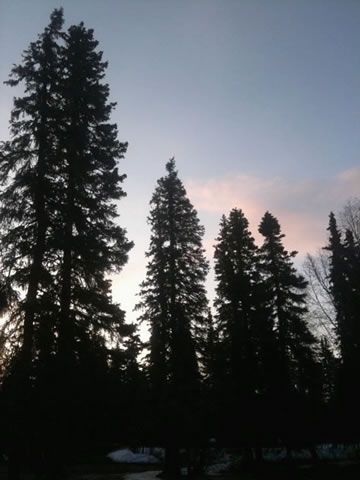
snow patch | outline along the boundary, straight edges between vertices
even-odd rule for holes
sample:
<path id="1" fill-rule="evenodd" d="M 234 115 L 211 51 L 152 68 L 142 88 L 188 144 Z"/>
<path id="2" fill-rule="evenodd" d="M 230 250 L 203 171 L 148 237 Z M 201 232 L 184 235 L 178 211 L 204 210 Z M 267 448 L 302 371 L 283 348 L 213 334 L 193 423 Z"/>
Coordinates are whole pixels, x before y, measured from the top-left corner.
<path id="1" fill-rule="evenodd" d="M 146 453 L 135 453 L 129 449 L 121 449 L 110 453 L 106 456 L 115 462 L 119 463 L 132 464 L 157 464 L 161 461 L 153 455 Z"/>

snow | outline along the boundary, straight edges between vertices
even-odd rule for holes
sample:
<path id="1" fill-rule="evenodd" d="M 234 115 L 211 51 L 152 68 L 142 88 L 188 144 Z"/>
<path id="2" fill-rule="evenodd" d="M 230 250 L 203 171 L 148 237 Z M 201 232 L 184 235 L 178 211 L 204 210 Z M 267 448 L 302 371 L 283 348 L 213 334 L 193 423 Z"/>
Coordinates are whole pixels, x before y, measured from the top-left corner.
<path id="1" fill-rule="evenodd" d="M 350 444 L 346 445 L 340 444 L 334 445 L 336 444 L 323 444 L 318 446 L 317 447 L 317 451 L 319 458 L 324 459 L 348 459 L 359 458 L 360 454 L 360 444 Z"/>
<path id="2" fill-rule="evenodd" d="M 356 444 L 345 445 L 341 444 L 320 444 L 315 446 L 319 459 L 326 460 L 342 460 L 354 458 L 359 458 L 360 454 L 360 445 Z M 265 460 L 277 462 L 286 458 L 286 450 L 283 448 L 272 448 L 268 449 L 264 449 L 263 452 Z M 291 456 L 295 459 L 306 460 L 311 459 L 311 452 L 307 449 L 294 449 Z"/>
<path id="3" fill-rule="evenodd" d="M 148 453 L 135 453 L 129 449 L 122 449 L 111 452 L 106 456 L 115 462 L 119 463 L 134 464 L 156 464 L 160 463 L 160 459 Z"/>
<path id="4" fill-rule="evenodd" d="M 106 456 L 114 462 L 128 464 L 160 464 L 164 456 L 164 450 L 160 448 L 142 448 L 140 452 L 133 451 L 128 448 L 125 448 L 111 452 Z M 241 452 L 231 454 L 223 450 L 211 449 L 205 470 L 208 475 L 216 475 L 231 470 L 239 464 L 242 460 Z M 360 458 L 360 444 L 345 445 L 323 444 L 318 444 L 316 449 L 319 459 L 328 460 L 346 460 L 356 458 Z M 263 456 L 266 461 L 277 462 L 286 458 L 286 452 L 285 448 L 280 447 L 278 448 L 263 448 Z M 160 471 L 146 471 L 148 472 L 130 473 L 125 475 L 123 480 L 154 480 Z M 291 451 L 293 459 L 311 460 L 311 456 L 310 451 L 306 449 L 295 449 Z"/>

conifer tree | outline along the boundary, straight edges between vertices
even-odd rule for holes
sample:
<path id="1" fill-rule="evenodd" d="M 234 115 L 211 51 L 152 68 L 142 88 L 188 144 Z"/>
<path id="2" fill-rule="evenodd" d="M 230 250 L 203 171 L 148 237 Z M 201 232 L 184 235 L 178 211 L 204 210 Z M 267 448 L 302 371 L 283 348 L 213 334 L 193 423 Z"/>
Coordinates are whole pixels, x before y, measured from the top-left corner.
<path id="1" fill-rule="evenodd" d="M 24 409 L 22 384 L 34 391 L 33 404 L 19 419 L 37 419 L 43 424 L 27 430 L 36 432 L 52 448 L 49 434 L 60 443 L 75 432 L 74 427 L 78 425 L 78 435 L 85 428 L 91 415 L 95 423 L 94 412 L 105 412 L 105 384 L 112 356 L 109 342 L 120 345 L 122 338 L 131 335 L 135 329 L 124 323 L 124 312 L 111 300 L 111 284 L 108 273 L 121 271 L 132 243 L 127 240 L 125 231 L 117 223 L 116 202 L 125 195 L 121 185 L 126 176 L 118 173 L 117 162 L 126 152 L 127 144 L 119 142 L 117 127 L 109 121 L 115 104 L 109 102 L 109 87 L 103 81 L 107 64 L 103 61 L 92 32 L 82 24 L 70 27 L 67 32 L 62 31 L 63 18 L 61 10 L 55 10 L 45 31 L 25 52 L 23 63 L 13 69 L 9 85 L 25 84 L 25 95 L 15 100 L 11 121 L 12 139 L 1 146 L 0 180 L 2 185 L 0 218 L 1 222 L 2 273 L 10 299 L 17 298 L 11 312 L 14 322 L 20 322 L 22 330 L 19 337 L 20 347 L 9 380 L 11 398 L 19 403 L 9 402 Z"/>
<path id="2" fill-rule="evenodd" d="M 258 414 L 255 407 L 255 399 L 259 386 L 259 371 L 258 326 L 262 312 L 260 292 L 260 279 L 258 271 L 257 248 L 248 228 L 248 222 L 241 210 L 233 209 L 227 218 L 223 215 L 220 225 L 220 231 L 215 248 L 215 272 L 217 283 L 215 305 L 217 309 L 217 321 L 220 340 L 224 357 L 226 385 L 224 396 L 232 403 L 225 408 L 228 417 L 223 424 L 230 424 L 232 431 L 224 432 L 225 435 L 239 436 L 239 430 L 243 435 L 242 440 L 248 442 L 255 429 L 254 423 Z"/>
<path id="3" fill-rule="evenodd" d="M 117 140 L 117 126 L 108 122 L 115 104 L 108 102 L 109 86 L 102 82 L 107 65 L 102 59 L 102 52 L 97 51 L 98 42 L 94 39 L 93 32 L 81 25 L 69 27 L 62 54 L 65 76 L 62 87 L 64 128 L 60 141 L 64 158 L 59 175 L 64 179 L 58 213 L 58 221 L 55 233 L 56 245 L 60 255 L 56 277 L 56 284 L 59 291 L 59 354 L 68 359 L 76 353 L 76 345 L 99 338 L 105 334 L 120 335 L 124 314 L 112 301 L 110 291 L 111 284 L 105 275 L 119 271 L 127 260 L 127 254 L 132 245 L 126 238 L 124 230 L 114 222 L 117 215 L 115 202 L 125 195 L 121 185 L 126 176 L 118 173 L 117 160 L 122 158 L 128 145 Z"/>
<path id="4" fill-rule="evenodd" d="M 315 380 L 318 371 L 314 349 L 316 340 L 310 331 L 305 319 L 306 310 L 306 289 L 307 283 L 303 277 L 297 273 L 292 260 L 297 252 L 287 252 L 282 243 L 283 237 L 278 220 L 271 213 L 266 212 L 259 226 L 259 231 L 264 237 L 264 242 L 260 250 L 260 267 L 267 294 L 267 308 L 273 323 L 276 337 L 276 341 L 273 358 L 276 375 L 271 378 L 272 386 L 272 398 L 280 420 L 277 427 L 282 429 L 281 436 L 300 435 L 299 428 L 303 428 L 299 420 L 306 411 L 305 404 L 310 395 L 315 395 L 315 388 L 318 384 Z"/>
<path id="5" fill-rule="evenodd" d="M 345 274 L 345 253 L 341 238 L 341 233 L 337 226 L 337 222 L 334 214 L 331 211 L 329 218 L 329 225 L 328 229 L 329 233 L 329 243 L 326 248 L 330 253 L 330 273 L 329 271 L 331 293 L 334 299 L 334 304 L 336 312 L 336 328 L 339 341 L 340 350 L 343 358 L 346 358 L 348 349 L 347 346 L 352 333 L 348 331 L 348 325 L 346 311 L 346 302 L 344 298 L 347 290 Z"/>
<path id="6" fill-rule="evenodd" d="M 33 445 L 38 418 L 34 410 L 36 403 L 33 393 L 34 380 L 36 373 L 34 369 L 39 357 L 39 334 L 45 321 L 45 315 L 42 315 L 43 303 L 47 301 L 45 291 L 51 281 L 51 256 L 48 251 L 48 234 L 53 220 L 50 197 L 55 187 L 57 138 L 59 134 L 58 112 L 61 111 L 58 92 L 60 69 L 58 39 L 61 35 L 63 21 L 62 10 L 55 10 L 45 31 L 24 51 L 22 63 L 13 67 L 10 78 L 7 84 L 11 86 L 24 85 L 25 92 L 22 97 L 15 98 L 10 123 L 11 140 L 2 143 L 0 155 L 0 183 L 2 188 L 0 195 L 1 247 L 1 272 L 8 295 L 10 311 L 7 331 L 13 330 L 18 343 L 15 347 L 13 360 L 6 374 L 4 393 L 8 431 L 6 437 L 10 460 L 10 475 L 18 479 L 20 462 L 19 453 L 23 447 L 22 442 Z M 11 322 L 16 328 L 10 328 Z"/>
<path id="7" fill-rule="evenodd" d="M 261 271 L 268 290 L 271 294 L 271 309 L 278 341 L 279 364 L 282 379 L 287 382 L 287 386 L 295 383 L 297 364 L 301 355 L 311 355 L 311 348 L 315 340 L 308 327 L 304 318 L 306 311 L 306 288 L 307 284 L 303 276 L 297 273 L 292 261 L 297 252 L 287 252 L 282 243 L 284 236 L 281 232 L 279 222 L 270 213 L 266 212 L 259 226 L 259 231 L 264 237 L 264 243 L 260 250 L 261 264 Z"/>
<path id="8" fill-rule="evenodd" d="M 141 301 L 137 308 L 144 310 L 140 319 L 150 324 L 150 339 L 149 372 L 153 398 L 157 416 L 160 421 L 156 426 L 159 430 L 163 427 L 162 440 L 167 445 L 166 473 L 178 473 L 178 456 L 179 442 L 191 442 L 191 433 L 196 434 L 196 403 L 198 398 L 200 375 L 198 361 L 200 344 L 207 307 L 204 283 L 208 268 L 202 246 L 203 228 L 199 223 L 196 211 L 186 196 L 186 192 L 175 167 L 175 162 L 172 158 L 166 165 L 167 175 L 159 179 L 151 201 L 151 209 L 149 219 L 152 233 L 148 253 L 147 277 L 141 286 Z"/>
<path id="9" fill-rule="evenodd" d="M 360 246 L 355 242 L 353 234 L 350 230 L 346 231 L 344 240 L 337 224 L 335 216 L 331 211 L 329 218 L 329 242 L 326 248 L 330 253 L 330 285 L 336 312 L 336 330 L 340 352 L 340 362 L 338 375 L 336 383 L 336 400 L 340 422 L 341 435 L 349 436 L 354 439 L 360 424 L 360 416 L 358 412 L 358 404 L 360 400 L 360 388 L 354 379 L 358 377 L 360 372 L 360 318 L 359 314 L 360 300 Z"/>
<path id="10" fill-rule="evenodd" d="M 55 186 L 56 164 L 56 149 L 59 132 L 59 79 L 60 71 L 58 39 L 61 34 L 63 19 L 62 10 L 55 10 L 51 17 L 50 24 L 39 37 L 24 53 L 22 63 L 13 67 L 8 85 L 13 86 L 24 83 L 26 95 L 14 99 L 14 106 L 10 123 L 12 139 L 1 146 L 0 181 L 2 185 L 0 215 L 1 224 L 2 270 L 8 289 L 20 288 L 26 290 L 26 295 L 19 305 L 18 315 L 23 316 L 23 331 L 21 337 L 21 347 L 16 364 L 17 375 L 21 374 L 24 379 L 29 378 L 34 352 L 34 331 L 39 321 L 39 297 L 49 281 L 49 270 L 45 259 L 48 239 L 47 235 L 53 219 L 49 205 L 51 201 L 50 197 Z"/>

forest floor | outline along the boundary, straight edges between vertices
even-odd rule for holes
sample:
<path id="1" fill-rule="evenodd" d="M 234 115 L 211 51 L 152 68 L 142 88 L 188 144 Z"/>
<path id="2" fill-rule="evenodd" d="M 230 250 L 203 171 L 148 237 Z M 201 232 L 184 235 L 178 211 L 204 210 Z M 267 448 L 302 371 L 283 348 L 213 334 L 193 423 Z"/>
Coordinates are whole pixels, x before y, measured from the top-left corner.
<path id="1" fill-rule="evenodd" d="M 301 463 L 296 464 L 276 463 L 267 464 L 240 472 L 223 474 L 219 475 L 192 477 L 181 477 L 185 480 L 189 478 L 193 480 L 359 480 L 360 476 L 360 462 L 340 461 L 334 462 L 320 462 L 316 465 Z M 148 468 L 143 465 L 118 465 L 120 464 L 88 465 L 76 465 L 69 469 L 67 480 L 156 480 L 159 472 L 159 467 L 152 466 Z M 23 474 L 20 480 L 37 480 L 39 477 L 29 474 Z M 7 479 L 6 467 L 0 466 L 0 480 Z"/>

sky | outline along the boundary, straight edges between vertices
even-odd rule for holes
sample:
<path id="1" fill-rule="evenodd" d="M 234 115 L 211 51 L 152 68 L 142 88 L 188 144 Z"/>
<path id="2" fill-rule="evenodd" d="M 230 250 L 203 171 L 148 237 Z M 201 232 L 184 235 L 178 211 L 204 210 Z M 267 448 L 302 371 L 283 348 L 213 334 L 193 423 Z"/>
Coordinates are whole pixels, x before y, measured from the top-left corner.
<path id="1" fill-rule="evenodd" d="M 126 311 L 129 320 L 135 319 L 134 307 L 139 284 L 144 278 L 150 231 L 146 222 L 150 199 L 158 178 L 165 174 L 165 163 L 174 155 L 179 174 L 206 230 L 204 242 L 208 258 L 212 260 L 214 240 L 218 233 L 220 217 L 235 207 L 242 208 L 250 223 L 250 229 L 258 242 L 257 228 L 266 209 L 277 217 L 286 236 L 285 243 L 288 250 L 298 250 L 298 266 L 308 252 L 313 253 L 326 244 L 326 229 L 330 210 L 338 212 L 349 198 L 360 196 L 360 2 L 356 0 L 105 0 L 0 0 L 0 140 L 8 139 L 8 122 L 14 95 L 20 92 L 3 85 L 13 63 L 20 62 L 22 50 L 44 29 L 54 8 L 64 7 L 66 27 L 84 21 L 86 26 L 95 30 L 95 37 L 109 64 L 106 80 L 110 84 L 111 100 L 118 102 L 112 120 L 118 124 L 120 140 L 129 142 L 128 152 L 119 165 L 120 172 L 128 174 L 124 186 L 128 196 L 119 203 L 119 221 L 135 244 L 127 264 L 119 275 L 113 276 L 113 295 Z M 209 297 L 214 298 L 214 284 L 212 270 L 208 282 Z"/>

